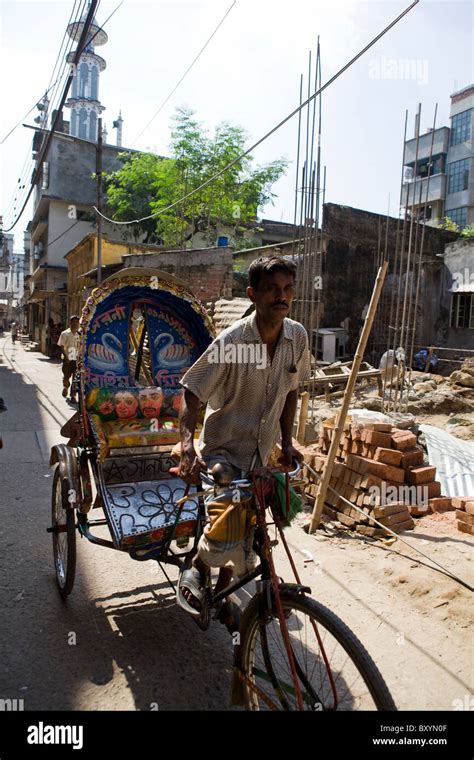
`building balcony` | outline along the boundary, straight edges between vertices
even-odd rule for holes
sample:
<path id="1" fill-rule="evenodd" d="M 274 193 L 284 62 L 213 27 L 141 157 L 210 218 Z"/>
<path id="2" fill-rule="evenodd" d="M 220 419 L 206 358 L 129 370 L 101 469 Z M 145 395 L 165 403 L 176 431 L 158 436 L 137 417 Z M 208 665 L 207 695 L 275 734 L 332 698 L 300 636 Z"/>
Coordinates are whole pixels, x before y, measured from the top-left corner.
<path id="1" fill-rule="evenodd" d="M 426 201 L 430 203 L 441 200 L 444 201 L 446 197 L 447 174 L 443 173 L 424 178 L 417 178 L 403 183 L 402 190 L 402 207 L 410 206 L 414 203 L 423 206 Z M 429 179 L 428 196 L 426 195 L 427 191 L 428 178 Z"/>
<path id="2" fill-rule="evenodd" d="M 431 131 L 419 136 L 418 149 L 418 155 L 416 149 L 416 138 L 405 141 L 404 162 L 404 166 L 414 166 L 416 157 L 419 163 L 430 158 L 431 144 L 433 139 L 432 156 L 434 157 L 448 152 L 449 142 L 449 135 L 450 131 L 448 127 L 443 127 L 435 130 L 433 137 L 433 132 Z"/>

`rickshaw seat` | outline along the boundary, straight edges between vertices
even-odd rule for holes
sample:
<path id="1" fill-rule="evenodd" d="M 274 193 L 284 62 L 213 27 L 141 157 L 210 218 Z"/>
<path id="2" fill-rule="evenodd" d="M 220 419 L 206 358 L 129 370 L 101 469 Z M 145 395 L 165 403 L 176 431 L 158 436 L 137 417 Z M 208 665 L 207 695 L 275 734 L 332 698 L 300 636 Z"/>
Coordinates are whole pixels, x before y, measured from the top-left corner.
<path id="1" fill-rule="evenodd" d="M 178 416 L 183 392 L 183 388 L 171 389 L 163 389 L 154 387 L 94 388 L 86 395 L 86 407 L 94 436 L 99 450 L 99 458 L 102 462 L 108 455 L 111 449 L 176 444 L 180 439 Z"/>

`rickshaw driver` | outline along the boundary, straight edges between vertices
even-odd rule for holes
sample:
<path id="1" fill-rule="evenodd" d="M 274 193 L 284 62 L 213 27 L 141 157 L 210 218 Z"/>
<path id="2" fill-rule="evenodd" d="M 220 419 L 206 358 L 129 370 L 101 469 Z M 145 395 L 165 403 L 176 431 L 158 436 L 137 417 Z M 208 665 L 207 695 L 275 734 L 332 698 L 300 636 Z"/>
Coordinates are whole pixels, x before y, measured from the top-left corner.
<path id="1" fill-rule="evenodd" d="M 249 286 L 246 293 L 255 306 L 255 312 L 224 330 L 180 380 L 185 390 L 180 416 L 181 455 L 178 473 L 187 483 L 199 483 L 200 469 L 210 469 L 219 476 L 222 484 L 246 475 L 250 469 L 266 464 L 274 444 L 281 433 L 282 454 L 278 463 L 289 468 L 294 460 L 302 461 L 303 457 L 292 445 L 292 431 L 296 411 L 299 382 L 310 377 L 310 367 L 307 332 L 301 324 L 286 317 L 293 301 L 296 267 L 292 262 L 276 257 L 267 257 L 254 260 L 249 269 Z M 241 575 L 252 568 L 245 562 L 252 547 L 241 537 L 236 541 L 235 519 L 226 537 L 222 535 L 222 518 L 218 536 L 227 540 L 213 540 L 216 524 L 227 507 L 220 509 L 206 499 L 210 520 L 201 537 L 192 566 L 181 573 L 176 600 L 189 614 L 198 615 L 202 605 L 204 583 L 210 567 L 220 567 L 219 577 L 215 589 L 216 593 L 227 586 L 234 575 Z M 201 456 L 197 454 L 193 441 L 200 403 L 208 403 L 199 444 Z M 239 348 L 247 343 L 247 358 L 252 345 L 259 362 L 239 361 Z M 232 624 L 235 612 L 228 603 L 219 619 L 228 626 Z M 216 348 L 220 348 L 220 362 L 215 360 Z M 228 355 L 232 361 L 221 361 Z"/>

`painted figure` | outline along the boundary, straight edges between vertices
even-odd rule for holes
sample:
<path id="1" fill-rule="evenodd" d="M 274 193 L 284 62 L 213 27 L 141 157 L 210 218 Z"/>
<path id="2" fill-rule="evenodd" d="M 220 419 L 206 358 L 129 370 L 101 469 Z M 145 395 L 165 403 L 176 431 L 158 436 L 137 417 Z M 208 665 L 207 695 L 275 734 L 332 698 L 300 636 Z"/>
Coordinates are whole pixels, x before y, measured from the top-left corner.
<path id="1" fill-rule="evenodd" d="M 115 413 L 119 419 L 128 419 L 136 417 L 139 405 L 138 398 L 134 394 L 129 391 L 123 390 L 125 391 L 119 391 L 115 394 L 114 399 Z"/>
<path id="2" fill-rule="evenodd" d="M 111 420 L 115 418 L 115 410 L 113 398 L 110 391 L 108 389 L 94 388 L 87 395 L 86 402 L 87 408 L 100 416 L 103 421 Z"/>
<path id="3" fill-rule="evenodd" d="M 157 418 L 159 417 L 163 399 L 163 393 L 162 388 L 154 387 L 152 388 L 144 388 L 139 390 L 139 403 L 142 414 L 144 418 Z"/>

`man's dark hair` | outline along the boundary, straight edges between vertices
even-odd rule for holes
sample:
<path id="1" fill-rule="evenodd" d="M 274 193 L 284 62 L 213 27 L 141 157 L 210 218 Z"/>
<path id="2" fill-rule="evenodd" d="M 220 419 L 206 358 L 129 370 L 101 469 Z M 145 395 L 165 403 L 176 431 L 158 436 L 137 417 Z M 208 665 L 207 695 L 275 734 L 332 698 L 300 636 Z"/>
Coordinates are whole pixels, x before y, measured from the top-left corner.
<path id="1" fill-rule="evenodd" d="M 72 315 L 69 320 L 69 322 L 72 322 L 74 320 L 80 321 L 80 317 L 77 315 Z"/>
<path id="2" fill-rule="evenodd" d="M 296 278 L 296 266 L 291 260 L 273 256 L 261 257 L 253 261 L 250 266 L 248 271 L 249 281 L 249 285 L 255 290 L 257 290 L 263 274 L 273 274 L 279 272 L 283 272 Z"/>

